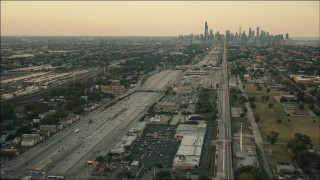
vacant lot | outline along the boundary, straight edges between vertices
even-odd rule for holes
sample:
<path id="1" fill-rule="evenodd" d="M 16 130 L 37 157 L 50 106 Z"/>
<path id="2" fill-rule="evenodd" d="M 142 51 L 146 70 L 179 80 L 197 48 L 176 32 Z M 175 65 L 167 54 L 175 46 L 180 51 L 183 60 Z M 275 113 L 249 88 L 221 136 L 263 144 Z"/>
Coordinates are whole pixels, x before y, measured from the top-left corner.
<path id="1" fill-rule="evenodd" d="M 278 162 L 293 163 L 292 158 L 286 147 L 286 145 L 282 145 L 276 144 L 274 145 L 265 145 L 265 148 L 270 149 L 272 150 L 271 157 L 272 160 L 274 160 L 274 162 Z"/>
<path id="2" fill-rule="evenodd" d="M 284 94 L 287 92 L 274 92 L 266 93 L 266 89 L 263 87 L 261 91 L 256 91 L 256 87 L 252 84 L 245 84 L 245 90 L 249 98 L 250 97 L 255 97 L 256 101 L 255 102 L 257 108 L 253 109 L 254 114 L 259 114 L 260 120 L 258 124 L 261 136 L 265 142 L 266 141 L 266 137 L 269 133 L 269 132 L 273 130 L 279 132 L 280 136 L 279 137 L 279 142 L 287 142 L 288 140 L 293 138 L 295 133 L 302 133 L 310 136 L 313 144 L 320 144 L 319 139 L 320 141 L 320 133 L 319 128 L 320 122 L 319 117 L 301 116 L 286 116 L 284 111 L 280 103 L 277 103 L 273 96 Z M 265 101 L 260 97 L 269 95 L 269 101 Z M 269 109 L 268 104 L 273 102 L 273 107 Z M 278 119 L 281 120 L 281 124 L 277 122 Z M 315 123 L 312 121 L 315 120 Z"/>

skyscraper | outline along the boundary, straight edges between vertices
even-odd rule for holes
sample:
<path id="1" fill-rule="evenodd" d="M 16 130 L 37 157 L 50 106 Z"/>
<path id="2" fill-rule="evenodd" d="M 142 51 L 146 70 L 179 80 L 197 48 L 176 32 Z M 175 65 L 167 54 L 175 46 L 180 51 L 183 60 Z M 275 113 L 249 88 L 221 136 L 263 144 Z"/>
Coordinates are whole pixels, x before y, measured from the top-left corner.
<path id="1" fill-rule="evenodd" d="M 289 39 L 289 35 L 290 34 L 286 33 L 286 39 Z"/>
<path id="2" fill-rule="evenodd" d="M 248 38 L 249 37 L 251 37 L 252 31 L 251 33 L 251 28 L 249 28 Z"/>
<path id="3" fill-rule="evenodd" d="M 228 43 L 230 39 L 230 31 L 228 29 L 226 32 L 226 39 Z"/>
<path id="4" fill-rule="evenodd" d="M 259 33 L 259 25 L 257 28 L 257 36 L 258 38 L 260 34 Z"/>
<path id="5" fill-rule="evenodd" d="M 204 36 L 204 40 L 208 40 L 208 26 L 206 21 L 205 24 L 205 29 Z"/>

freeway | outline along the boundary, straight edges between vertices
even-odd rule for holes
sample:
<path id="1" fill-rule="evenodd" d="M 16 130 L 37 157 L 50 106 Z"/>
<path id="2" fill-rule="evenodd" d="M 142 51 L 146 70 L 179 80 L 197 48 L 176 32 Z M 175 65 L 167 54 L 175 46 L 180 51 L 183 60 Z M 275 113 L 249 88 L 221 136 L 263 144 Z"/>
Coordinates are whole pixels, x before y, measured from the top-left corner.
<path id="1" fill-rule="evenodd" d="M 142 86 L 143 89 L 164 90 L 167 86 L 168 84 L 172 83 L 175 78 L 183 71 L 180 70 L 164 70 L 160 72 L 149 77 L 145 83 Z"/>
<path id="2" fill-rule="evenodd" d="M 197 65 L 201 66 L 204 65 L 213 65 L 217 64 L 218 59 L 219 55 L 221 49 L 220 46 L 213 46 L 209 51 L 205 57 L 200 61 L 199 61 Z"/>
<path id="3" fill-rule="evenodd" d="M 146 113 L 150 106 L 154 104 L 164 93 L 158 92 L 129 92 L 130 95 L 120 101 L 116 104 L 106 109 L 103 106 L 83 118 L 76 123 L 49 138 L 6 164 L 6 168 L 14 175 L 15 171 L 19 178 L 23 172 L 37 173 L 35 172 L 43 173 L 45 178 L 45 174 L 50 175 L 61 175 L 73 179 L 80 174 L 82 178 L 88 175 L 86 164 L 86 160 L 92 160 L 99 155 L 106 155 L 122 136 L 126 134 L 132 125 L 137 121 Z M 165 89 L 182 71 L 164 71 L 164 73 L 156 75 L 154 80 L 160 80 L 162 83 L 155 83 L 150 80 L 146 87 L 152 88 Z M 11 178 L 17 178 L 11 175 Z M 88 122 L 92 119 L 92 123 Z"/>
<path id="4" fill-rule="evenodd" d="M 135 93 L 130 96 L 125 100 L 121 102 L 114 107 L 110 108 L 110 110 L 104 111 L 92 118 L 93 122 L 92 127 L 85 124 L 81 127 L 81 133 L 80 133 L 72 138 L 68 138 L 68 142 L 64 145 L 69 145 L 75 141 L 81 142 L 75 146 L 74 150 L 58 162 L 56 166 L 49 171 L 49 174 L 60 175 L 69 175 L 69 171 L 73 174 L 77 173 L 78 167 L 85 164 L 86 160 L 92 160 L 92 159 L 96 153 L 105 150 L 103 145 L 106 144 L 110 148 L 111 148 L 110 144 L 117 138 L 119 133 L 121 132 L 133 121 L 142 113 L 144 113 L 147 109 L 146 104 L 151 104 L 156 100 L 153 93 Z M 119 113 L 121 114 L 114 118 L 111 118 Z"/>

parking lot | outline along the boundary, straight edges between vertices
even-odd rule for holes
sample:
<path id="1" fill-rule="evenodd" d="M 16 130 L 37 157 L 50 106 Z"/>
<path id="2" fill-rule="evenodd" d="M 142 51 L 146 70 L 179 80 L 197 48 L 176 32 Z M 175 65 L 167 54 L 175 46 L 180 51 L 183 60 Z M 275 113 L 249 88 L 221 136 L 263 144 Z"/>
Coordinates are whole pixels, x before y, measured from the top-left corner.
<path id="1" fill-rule="evenodd" d="M 166 125 L 153 125 L 149 124 L 146 128 L 141 138 L 139 138 L 133 143 L 131 153 L 131 157 L 135 160 L 142 162 L 146 168 L 160 167 L 167 168 L 165 167 L 172 168 L 172 162 L 177 151 L 181 141 L 174 139 L 175 130 L 176 126 Z"/>
<path id="2" fill-rule="evenodd" d="M 177 104 L 179 110 L 183 112 L 184 111 L 190 112 L 194 112 L 196 103 L 197 101 L 198 93 L 195 91 L 190 92 L 192 93 L 186 94 L 168 95 L 164 97 L 161 101 L 162 102 L 173 102 Z"/>

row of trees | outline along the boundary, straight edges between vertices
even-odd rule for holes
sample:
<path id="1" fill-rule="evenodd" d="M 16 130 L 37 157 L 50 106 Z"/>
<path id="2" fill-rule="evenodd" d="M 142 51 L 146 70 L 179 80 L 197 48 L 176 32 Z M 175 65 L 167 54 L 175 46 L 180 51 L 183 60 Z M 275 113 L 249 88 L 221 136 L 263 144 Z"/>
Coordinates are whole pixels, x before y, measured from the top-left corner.
<path id="1" fill-rule="evenodd" d="M 287 143 L 287 148 L 289 148 L 293 153 L 293 158 L 297 163 L 300 168 L 309 169 L 307 168 L 319 167 L 320 165 L 320 156 L 317 154 L 309 150 L 312 148 L 312 145 L 310 137 L 304 134 L 299 133 L 295 133 L 294 139 L 290 139 Z M 275 131 L 271 131 L 269 135 L 267 135 L 267 141 L 271 143 L 269 144 L 274 144 L 278 141 L 279 137 L 279 133 Z"/>
<path id="2" fill-rule="evenodd" d="M 310 152 L 309 149 L 312 148 L 312 145 L 310 137 L 304 134 L 298 133 L 296 133 L 294 139 L 289 140 L 288 144 L 287 142 L 287 146 L 294 154 L 293 159 L 296 160 L 297 163 L 300 168 L 306 168 L 319 167 L 320 165 L 320 157 L 318 154 Z"/>

